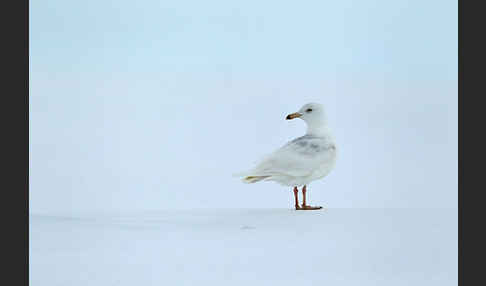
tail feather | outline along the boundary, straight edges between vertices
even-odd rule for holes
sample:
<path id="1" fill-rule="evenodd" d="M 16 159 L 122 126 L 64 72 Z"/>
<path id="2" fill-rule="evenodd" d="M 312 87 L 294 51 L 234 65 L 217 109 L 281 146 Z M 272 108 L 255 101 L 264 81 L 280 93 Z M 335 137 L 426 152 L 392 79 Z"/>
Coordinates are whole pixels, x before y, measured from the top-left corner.
<path id="1" fill-rule="evenodd" d="M 265 179 L 271 177 L 269 176 L 247 176 L 243 178 L 243 182 L 246 183 L 254 183 Z"/>

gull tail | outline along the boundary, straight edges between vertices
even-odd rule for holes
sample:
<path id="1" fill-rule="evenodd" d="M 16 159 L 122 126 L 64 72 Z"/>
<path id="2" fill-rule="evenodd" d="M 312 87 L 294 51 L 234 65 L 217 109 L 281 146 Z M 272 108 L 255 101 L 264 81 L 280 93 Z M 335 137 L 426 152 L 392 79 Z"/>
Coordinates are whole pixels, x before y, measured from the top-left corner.
<path id="1" fill-rule="evenodd" d="M 244 172 L 233 174 L 233 177 L 239 177 L 241 178 L 243 182 L 248 184 L 257 182 L 268 178 L 272 176 L 268 175 L 254 175 L 250 174 L 253 172 L 249 171 L 251 172 Z"/>
<path id="2" fill-rule="evenodd" d="M 242 179 L 242 181 L 245 183 L 254 183 L 265 179 L 271 177 L 269 176 L 247 176 Z"/>

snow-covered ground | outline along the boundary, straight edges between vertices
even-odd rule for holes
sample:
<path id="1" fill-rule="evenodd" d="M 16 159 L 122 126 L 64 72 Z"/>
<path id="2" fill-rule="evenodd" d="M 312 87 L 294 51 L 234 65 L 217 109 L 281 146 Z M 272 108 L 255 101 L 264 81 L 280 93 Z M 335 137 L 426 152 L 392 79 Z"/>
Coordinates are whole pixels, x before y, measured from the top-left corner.
<path id="1" fill-rule="evenodd" d="M 74 217 L 30 215 L 30 286 L 60 286 L 77 285 L 88 286 L 131 285 L 324 285 L 428 285 L 457 285 L 457 209 L 333 209 L 299 212 L 288 209 L 214 209 L 216 210 L 168 211 L 103 215 L 85 215 Z"/>

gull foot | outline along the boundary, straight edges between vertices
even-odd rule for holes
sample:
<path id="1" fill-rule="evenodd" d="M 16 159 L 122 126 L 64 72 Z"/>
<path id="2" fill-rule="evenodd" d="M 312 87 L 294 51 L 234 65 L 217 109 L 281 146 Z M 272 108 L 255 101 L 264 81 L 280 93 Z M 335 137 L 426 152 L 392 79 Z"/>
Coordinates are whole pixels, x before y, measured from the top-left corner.
<path id="1" fill-rule="evenodd" d="M 317 206 L 301 205 L 303 206 L 295 209 L 298 210 L 315 210 L 322 209 L 322 206 Z"/>

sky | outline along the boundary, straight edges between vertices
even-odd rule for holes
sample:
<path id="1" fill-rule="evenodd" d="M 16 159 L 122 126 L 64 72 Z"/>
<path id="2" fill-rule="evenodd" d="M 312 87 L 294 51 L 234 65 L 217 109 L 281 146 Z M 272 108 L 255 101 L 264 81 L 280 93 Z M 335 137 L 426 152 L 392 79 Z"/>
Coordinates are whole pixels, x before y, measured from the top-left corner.
<path id="1" fill-rule="evenodd" d="M 311 101 L 324 104 L 339 150 L 336 167 L 327 177 L 308 186 L 309 203 L 332 208 L 455 208 L 457 204 L 457 1 L 102 1 L 30 1 L 30 148 L 30 213 L 60 213 L 209 208 L 289 208 L 293 206 L 291 190 L 271 182 L 245 185 L 231 174 L 251 168 L 260 158 L 305 132 L 305 122 L 284 120 L 285 116 Z"/>

